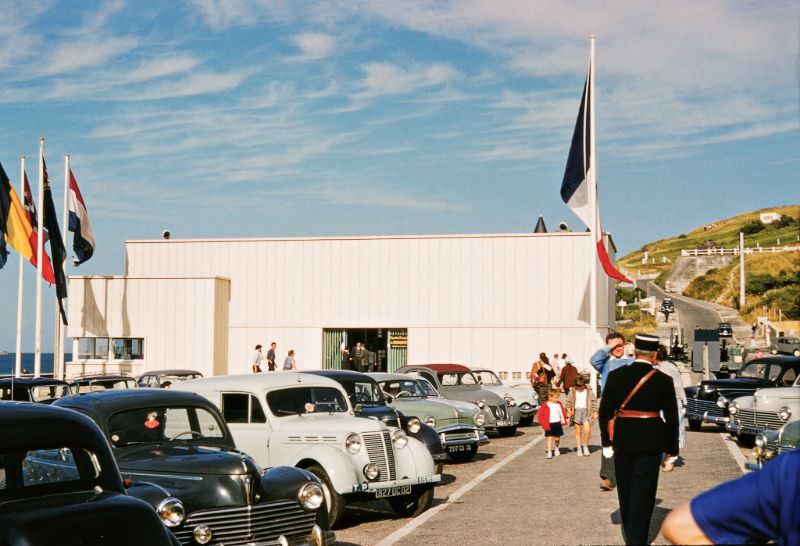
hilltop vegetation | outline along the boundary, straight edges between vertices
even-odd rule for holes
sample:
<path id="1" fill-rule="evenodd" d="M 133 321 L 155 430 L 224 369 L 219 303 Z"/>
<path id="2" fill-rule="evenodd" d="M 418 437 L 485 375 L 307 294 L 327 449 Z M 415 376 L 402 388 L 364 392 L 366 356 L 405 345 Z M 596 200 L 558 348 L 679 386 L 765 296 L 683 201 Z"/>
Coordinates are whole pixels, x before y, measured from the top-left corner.
<path id="1" fill-rule="evenodd" d="M 670 270 L 675 259 L 683 249 L 709 248 L 731 248 L 739 245 L 739 231 L 745 232 L 745 246 L 750 247 L 770 247 L 776 245 L 800 245 L 800 205 L 792 205 L 758 210 L 742 214 L 728 219 L 716 221 L 683 234 L 650 243 L 620 258 L 618 264 L 630 272 L 653 273 L 661 274 Z M 761 212 L 776 212 L 782 215 L 781 221 L 766 226 L 759 221 Z M 642 264 L 642 259 L 646 251 L 649 259 L 647 265 Z"/>

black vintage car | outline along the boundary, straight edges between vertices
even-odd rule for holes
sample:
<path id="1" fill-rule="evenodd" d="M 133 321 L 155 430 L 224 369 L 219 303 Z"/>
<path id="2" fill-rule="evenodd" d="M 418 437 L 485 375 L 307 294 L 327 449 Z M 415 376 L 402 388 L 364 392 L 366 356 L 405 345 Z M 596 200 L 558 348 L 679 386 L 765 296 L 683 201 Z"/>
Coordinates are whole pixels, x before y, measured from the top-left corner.
<path id="1" fill-rule="evenodd" d="M 206 399 L 193 393 L 156 389 L 110 390 L 63 398 L 56 405 L 81 412 L 94 420 L 108 439 L 123 477 L 131 482 L 130 494 L 139 496 L 155 506 L 164 524 L 171 529 L 182 545 L 206 544 L 243 545 L 257 544 L 316 545 L 333 543 L 334 535 L 328 528 L 323 493 L 318 479 L 306 471 L 289 467 L 278 467 L 262 470 L 251 457 L 237 450 L 230 432 L 216 407 Z M 138 489 L 136 484 L 156 484 L 169 498 L 154 496 L 148 488 Z"/>
<path id="2" fill-rule="evenodd" d="M 84 394 L 90 392 L 100 391 L 114 389 L 130 389 L 138 387 L 135 379 L 131 377 L 123 375 L 107 374 L 94 374 L 76 377 L 71 380 L 69 384 L 74 394 Z"/>
<path id="3" fill-rule="evenodd" d="M 395 409 L 388 406 L 383 391 L 375 380 L 364 373 L 344 370 L 316 370 L 304 372 L 333 379 L 342 385 L 349 397 L 357 416 L 376 419 L 391 427 L 401 428 L 409 435 L 426 445 L 436 463 L 443 463 L 447 458 L 441 439 L 435 429 L 424 423 L 417 416 L 407 416 Z"/>
<path id="4" fill-rule="evenodd" d="M 0 400 L 8 400 L 43 403 L 48 404 L 62 397 L 72 394 L 70 387 L 66 382 L 58 379 L 43 377 L 34 378 L 32 377 L 23 377 L 21 378 L 4 378 L 0 379 Z"/>
<path id="5" fill-rule="evenodd" d="M 148 388 L 168 388 L 174 383 L 187 380 L 199 379 L 204 376 L 199 371 L 187 369 L 167 369 L 163 370 L 156 370 L 146 372 L 139 377 L 137 381 L 139 387 Z"/>
<path id="6" fill-rule="evenodd" d="M 178 541 L 161 523 L 152 506 L 128 495 L 106 439 L 93 421 L 75 412 L 39 404 L 5 402 L 0 404 L 0 534 L 0 544 L 7 546 L 51 546 L 55 544 L 95 546 L 132 546 L 144 544 L 155 546 L 178 546 Z"/>
<path id="7" fill-rule="evenodd" d="M 703 422 L 707 422 L 725 426 L 730 420 L 727 407 L 729 402 L 741 396 L 751 395 L 758 389 L 791 385 L 800 372 L 800 358 L 787 356 L 770 356 L 752 360 L 737 371 L 729 378 L 702 381 L 696 386 L 686 388 L 687 402 L 686 414 L 690 430 L 699 430 Z"/>

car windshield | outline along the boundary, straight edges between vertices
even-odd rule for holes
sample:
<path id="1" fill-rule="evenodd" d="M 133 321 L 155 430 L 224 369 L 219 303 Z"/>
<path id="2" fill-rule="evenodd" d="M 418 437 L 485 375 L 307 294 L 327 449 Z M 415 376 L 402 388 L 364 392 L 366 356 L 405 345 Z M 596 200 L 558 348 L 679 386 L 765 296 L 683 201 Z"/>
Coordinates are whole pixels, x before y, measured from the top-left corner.
<path id="1" fill-rule="evenodd" d="M 417 381 L 412 379 L 402 379 L 400 380 L 395 380 L 385 381 L 380 383 L 382 390 L 386 393 L 397 398 L 419 398 L 426 397 L 426 393 L 422 389 Z"/>
<path id="2" fill-rule="evenodd" d="M 131 389 L 136 387 L 135 381 L 131 379 L 108 379 L 104 380 L 99 380 L 80 383 L 76 385 L 78 394 L 115 389 Z"/>
<path id="3" fill-rule="evenodd" d="M 502 386 L 502 383 L 498 377 L 492 371 L 486 370 L 480 371 L 473 371 L 472 374 L 477 377 L 478 383 L 483 385 Z"/>
<path id="4" fill-rule="evenodd" d="M 456 373 L 442 373 L 438 375 L 442 386 L 469 385 L 477 385 L 478 381 L 472 373 L 468 372 L 460 372 Z"/>
<path id="5" fill-rule="evenodd" d="M 117 448 L 136 444 L 212 440 L 224 439 L 224 427 L 213 413 L 201 407 L 173 407 L 157 406 L 121 411 L 111 416 L 108 421 L 108 429 L 112 445 Z"/>
<path id="6" fill-rule="evenodd" d="M 337 389 L 329 387 L 297 387 L 272 391 L 267 394 L 266 398 L 269 409 L 274 415 L 281 417 L 314 413 L 344 413 L 348 411 L 348 404 L 341 392 Z"/>
<path id="7" fill-rule="evenodd" d="M 439 397 L 440 395 L 436 389 L 428 380 L 423 378 L 418 378 L 417 382 L 420 388 L 426 397 Z"/>
<path id="8" fill-rule="evenodd" d="M 348 393 L 352 404 L 372 404 L 385 405 L 385 401 L 383 397 L 379 386 L 375 383 L 367 381 L 354 381 L 343 385 Z"/>
<path id="9" fill-rule="evenodd" d="M 752 378 L 764 378 L 768 367 L 768 363 L 749 363 L 739 371 L 739 377 Z"/>
<path id="10" fill-rule="evenodd" d="M 38 402 L 47 402 L 55 400 L 71 394 L 71 389 L 66 385 L 57 384 L 53 385 L 39 385 L 35 386 L 30 389 L 31 397 L 31 401 Z"/>

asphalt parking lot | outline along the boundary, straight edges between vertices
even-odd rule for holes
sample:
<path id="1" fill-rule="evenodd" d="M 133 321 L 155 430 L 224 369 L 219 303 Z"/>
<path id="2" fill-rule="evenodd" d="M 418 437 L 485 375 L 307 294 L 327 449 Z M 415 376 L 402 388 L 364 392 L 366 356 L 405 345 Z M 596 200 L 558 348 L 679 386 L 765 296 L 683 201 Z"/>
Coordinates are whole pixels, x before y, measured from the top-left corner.
<path id="1" fill-rule="evenodd" d="M 493 438 L 488 445 L 482 446 L 476 460 L 469 463 L 445 465 L 444 484 L 436 489 L 434 507 L 416 519 L 396 518 L 387 503 L 374 503 L 349 506 L 336 532 L 339 544 L 364 546 L 401 544 L 430 545 L 580 544 L 622 544 L 616 492 L 604 492 L 599 489 L 600 442 L 597 430 L 593 430 L 590 457 L 577 457 L 574 451 L 575 441 L 572 429 L 567 430 L 562 442 L 561 457 L 545 460 L 541 428 L 537 426 L 520 428 L 516 436 L 509 438 Z M 686 464 L 661 475 L 651 534 L 656 544 L 665 542 L 657 532 L 666 513 L 679 503 L 717 484 L 742 474 L 742 461 L 735 454 L 738 450 L 717 427 L 704 427 L 700 432 L 688 432 L 687 448 L 681 453 Z"/>

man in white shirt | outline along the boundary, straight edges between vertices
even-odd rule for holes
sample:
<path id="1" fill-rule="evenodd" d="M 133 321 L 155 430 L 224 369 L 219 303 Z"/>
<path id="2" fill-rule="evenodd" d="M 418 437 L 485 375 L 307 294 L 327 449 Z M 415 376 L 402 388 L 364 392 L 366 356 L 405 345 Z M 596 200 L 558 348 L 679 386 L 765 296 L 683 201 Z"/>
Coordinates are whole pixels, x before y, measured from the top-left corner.
<path id="1" fill-rule="evenodd" d="M 262 344 L 257 344 L 254 349 L 250 357 L 251 369 L 252 373 L 257 373 L 261 372 L 261 364 L 263 360 L 263 356 L 261 352 Z"/>

